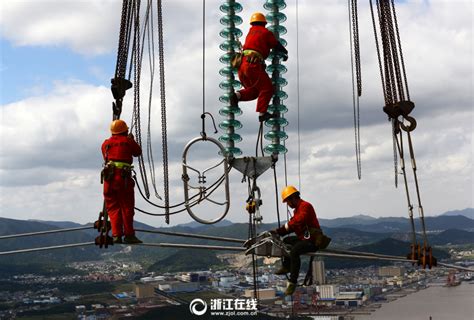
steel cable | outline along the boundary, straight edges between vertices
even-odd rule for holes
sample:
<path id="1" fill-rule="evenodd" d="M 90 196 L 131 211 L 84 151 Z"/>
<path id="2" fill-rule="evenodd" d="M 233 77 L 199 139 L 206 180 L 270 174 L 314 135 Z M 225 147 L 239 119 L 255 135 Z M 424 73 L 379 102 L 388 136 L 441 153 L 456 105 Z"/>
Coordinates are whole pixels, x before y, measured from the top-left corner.
<path id="1" fill-rule="evenodd" d="M 74 231 L 85 230 L 90 229 L 94 229 L 94 226 L 84 226 L 82 227 L 69 228 L 59 229 L 49 230 L 34 232 L 6 235 L 0 236 L 0 240 L 16 238 L 23 237 L 41 235 L 58 233 Z"/>

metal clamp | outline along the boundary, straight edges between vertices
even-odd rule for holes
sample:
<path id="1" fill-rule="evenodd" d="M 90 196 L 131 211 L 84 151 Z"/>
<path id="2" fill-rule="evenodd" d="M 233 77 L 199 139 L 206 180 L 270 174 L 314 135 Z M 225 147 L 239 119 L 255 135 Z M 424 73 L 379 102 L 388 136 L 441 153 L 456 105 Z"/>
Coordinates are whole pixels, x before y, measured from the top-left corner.
<path id="1" fill-rule="evenodd" d="M 229 178 L 228 176 L 229 168 L 227 158 L 225 158 L 217 164 L 206 169 L 202 172 L 188 165 L 187 164 L 187 154 L 192 145 L 201 141 L 210 141 L 219 147 L 221 154 L 225 154 L 225 150 L 221 143 L 217 140 L 204 135 L 193 139 L 185 146 L 182 157 L 182 168 L 183 172 L 182 177 L 184 188 L 185 207 L 191 217 L 196 221 L 203 224 L 213 224 L 222 220 L 228 213 L 230 206 Z M 224 180 L 226 200 L 222 203 L 209 199 L 206 194 L 207 188 L 200 186 L 194 187 L 189 184 L 190 179 L 187 170 L 192 170 L 198 174 L 198 183 L 202 184 L 206 183 L 206 172 L 216 168 L 221 164 L 223 165 L 224 173 Z M 189 193 L 190 189 L 199 189 L 199 200 L 194 204 L 200 203 L 203 199 L 218 205 L 225 206 L 224 212 L 217 218 L 212 220 L 208 220 L 200 218 L 192 211 L 191 207 L 193 206 L 190 202 L 190 198 Z"/>

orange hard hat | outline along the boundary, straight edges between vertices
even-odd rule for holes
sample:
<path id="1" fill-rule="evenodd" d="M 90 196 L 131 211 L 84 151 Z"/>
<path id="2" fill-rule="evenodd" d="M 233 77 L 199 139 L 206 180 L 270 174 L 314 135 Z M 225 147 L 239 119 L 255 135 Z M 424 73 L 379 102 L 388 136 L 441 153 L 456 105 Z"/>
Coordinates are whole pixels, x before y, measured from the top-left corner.
<path id="1" fill-rule="evenodd" d="M 264 15 L 265 14 L 263 14 L 259 12 L 254 12 L 256 13 L 253 13 L 250 19 L 250 24 L 254 23 L 255 22 L 262 22 L 267 23 L 267 21 Z"/>
<path id="2" fill-rule="evenodd" d="M 291 186 L 286 186 L 283 190 L 281 195 L 282 199 L 282 202 L 286 202 L 287 198 L 296 193 L 300 193 L 299 192 L 296 188 L 296 187 L 289 185 Z"/>
<path id="3" fill-rule="evenodd" d="M 110 130 L 112 134 L 118 134 L 122 133 L 127 132 L 129 128 L 128 127 L 125 121 L 124 121 L 120 119 L 113 121 L 110 126 Z"/>

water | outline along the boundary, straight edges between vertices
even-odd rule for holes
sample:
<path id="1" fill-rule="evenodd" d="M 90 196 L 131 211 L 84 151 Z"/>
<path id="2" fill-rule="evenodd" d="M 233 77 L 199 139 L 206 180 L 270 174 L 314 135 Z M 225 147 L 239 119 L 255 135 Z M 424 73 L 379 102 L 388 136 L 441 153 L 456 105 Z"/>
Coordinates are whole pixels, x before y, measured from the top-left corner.
<path id="1" fill-rule="evenodd" d="M 463 282 L 461 285 L 454 287 L 432 286 L 426 289 L 405 296 L 389 303 L 383 303 L 381 308 L 370 315 L 358 316 L 354 319 L 359 320 L 365 319 L 372 320 L 398 320 L 402 319 L 417 320 L 429 320 L 431 315 L 431 320 L 467 320 L 474 319 L 474 284 Z"/>

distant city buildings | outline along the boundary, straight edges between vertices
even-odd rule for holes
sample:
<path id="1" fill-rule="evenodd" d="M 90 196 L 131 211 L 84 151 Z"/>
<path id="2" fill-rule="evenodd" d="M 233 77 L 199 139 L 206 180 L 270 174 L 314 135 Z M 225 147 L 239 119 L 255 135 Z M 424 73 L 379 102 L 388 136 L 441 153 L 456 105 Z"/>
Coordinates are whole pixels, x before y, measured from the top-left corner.
<path id="1" fill-rule="evenodd" d="M 326 284 L 326 275 L 325 270 L 324 261 L 320 259 L 316 259 L 312 261 L 312 266 L 313 284 L 322 285 Z"/>
<path id="2" fill-rule="evenodd" d="M 153 285 L 145 284 L 136 284 L 135 287 L 135 294 L 138 299 L 153 297 L 155 293 L 155 289 Z"/>
<path id="3" fill-rule="evenodd" d="M 276 290 L 273 288 L 268 288 L 264 289 L 258 289 L 257 294 L 259 299 L 263 301 L 267 300 L 271 300 L 276 298 Z M 246 289 L 243 296 L 247 298 L 254 298 L 254 293 L 255 293 L 253 289 Z"/>
<path id="4" fill-rule="evenodd" d="M 319 285 L 321 286 L 316 286 L 316 289 L 319 294 L 320 299 L 332 299 L 334 300 L 339 292 L 339 287 L 335 285 Z"/>
<path id="5" fill-rule="evenodd" d="M 393 277 L 398 276 L 396 277 L 403 276 L 405 273 L 405 268 L 401 266 L 386 266 L 382 267 L 379 267 L 378 271 L 378 275 L 382 277 Z"/>

